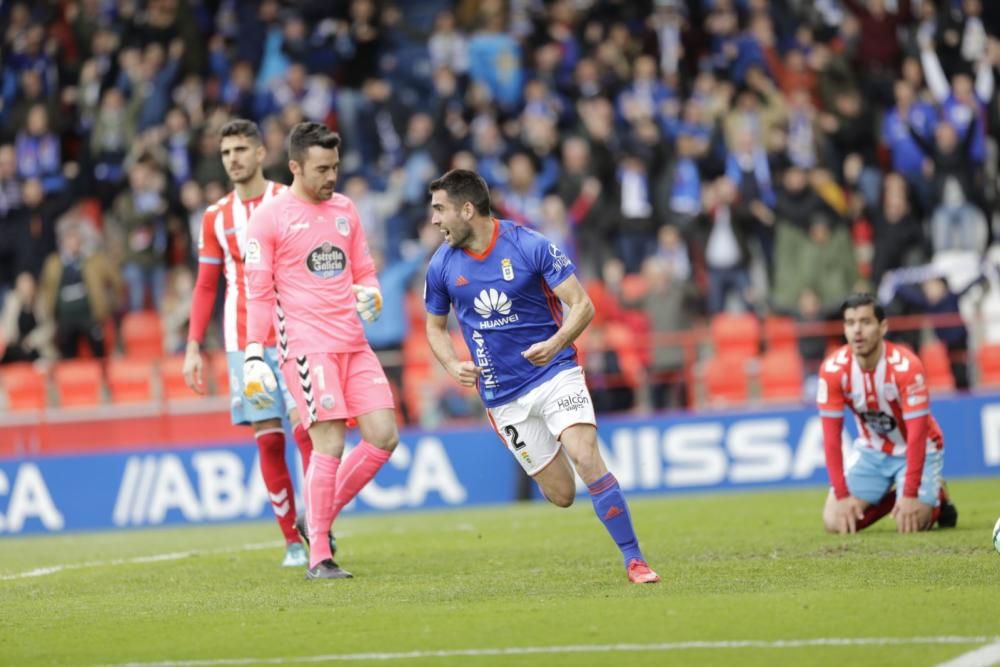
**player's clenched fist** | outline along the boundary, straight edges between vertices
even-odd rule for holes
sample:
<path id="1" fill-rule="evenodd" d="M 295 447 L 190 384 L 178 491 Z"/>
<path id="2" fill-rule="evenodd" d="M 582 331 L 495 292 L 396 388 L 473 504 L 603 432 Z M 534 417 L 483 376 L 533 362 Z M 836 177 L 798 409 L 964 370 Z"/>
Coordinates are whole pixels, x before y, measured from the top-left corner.
<path id="1" fill-rule="evenodd" d="M 462 386 L 473 387 L 476 385 L 481 373 L 481 368 L 477 366 L 471 361 L 462 361 L 453 365 L 450 370 L 451 373 Z"/>
<path id="2" fill-rule="evenodd" d="M 268 393 L 277 390 L 277 379 L 270 367 L 263 359 L 263 347 L 261 343 L 248 343 L 245 350 L 243 373 L 243 393 L 250 401 L 257 405 L 270 403 L 271 399 Z"/>
<path id="3" fill-rule="evenodd" d="M 382 308 L 383 302 L 382 296 L 378 288 L 359 285 L 352 285 L 356 299 L 356 308 L 362 319 L 368 322 L 375 321 L 380 316 Z"/>

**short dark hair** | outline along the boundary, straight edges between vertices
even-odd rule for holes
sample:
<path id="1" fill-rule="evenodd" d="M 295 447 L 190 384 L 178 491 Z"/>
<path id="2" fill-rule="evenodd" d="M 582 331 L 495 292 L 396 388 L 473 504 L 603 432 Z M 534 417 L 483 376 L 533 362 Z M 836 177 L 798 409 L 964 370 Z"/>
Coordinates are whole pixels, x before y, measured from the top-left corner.
<path id="1" fill-rule="evenodd" d="M 881 322 L 885 320 L 886 316 L 884 308 L 871 293 L 852 293 L 843 303 L 840 312 L 842 318 L 848 309 L 852 309 L 864 306 L 872 306 L 877 321 Z"/>
<path id="2" fill-rule="evenodd" d="M 338 148 L 340 144 L 340 136 L 319 122 L 301 122 L 293 127 L 288 139 L 288 158 L 302 164 L 310 147 L 315 146 L 330 150 Z"/>
<path id="3" fill-rule="evenodd" d="M 244 119 L 235 119 L 226 123 L 220 130 L 220 139 L 223 138 L 233 136 L 245 137 L 250 139 L 258 144 L 262 144 L 262 138 L 258 127 L 254 122 Z"/>
<path id="4" fill-rule="evenodd" d="M 473 171 L 462 169 L 453 169 L 431 182 L 428 189 L 430 193 L 440 190 L 444 190 L 451 201 L 459 207 L 463 206 L 466 201 L 472 203 L 478 215 L 491 216 L 491 207 L 489 189 L 484 179 Z"/>

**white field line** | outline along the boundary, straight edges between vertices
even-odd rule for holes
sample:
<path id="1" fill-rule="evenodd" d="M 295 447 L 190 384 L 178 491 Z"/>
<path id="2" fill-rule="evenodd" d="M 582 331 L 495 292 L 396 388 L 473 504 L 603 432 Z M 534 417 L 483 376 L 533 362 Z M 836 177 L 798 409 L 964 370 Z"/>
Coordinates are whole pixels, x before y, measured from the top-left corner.
<path id="1" fill-rule="evenodd" d="M 229 658 L 120 663 L 101 667 L 224 667 L 250 665 L 273 665 L 335 662 L 411 660 L 433 658 L 493 657 L 550 654 L 574 654 L 634 652 L 661 652 L 700 649 L 774 649 L 851 646 L 886 646 L 944 644 L 977 644 L 1000 641 L 999 637 L 969 636 L 938 636 L 940 637 L 829 638 L 774 640 L 693 641 L 664 643 L 632 644 L 628 643 L 616 644 L 521 647 L 340 654 L 267 658 Z"/>
<path id="2" fill-rule="evenodd" d="M 11 581 L 45 576 L 65 571 L 111 566 L 180 560 L 194 556 L 230 553 L 268 549 L 279 547 L 284 543 L 280 541 L 244 544 L 237 546 L 205 550 L 193 550 L 116 559 L 65 564 L 42 567 L 16 573 L 0 575 L 0 581 Z"/>
<path id="3" fill-rule="evenodd" d="M 996 642 L 961 655 L 952 660 L 940 664 L 936 667 L 991 667 L 995 665 L 1000 665 L 1000 642 Z"/>

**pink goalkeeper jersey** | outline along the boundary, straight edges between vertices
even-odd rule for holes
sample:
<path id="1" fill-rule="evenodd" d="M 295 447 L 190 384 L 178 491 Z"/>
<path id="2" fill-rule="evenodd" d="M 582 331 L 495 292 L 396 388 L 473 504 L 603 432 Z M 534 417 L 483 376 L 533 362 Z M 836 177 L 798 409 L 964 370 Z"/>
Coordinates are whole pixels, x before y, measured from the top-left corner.
<path id="1" fill-rule="evenodd" d="M 378 287 L 376 272 L 355 205 L 348 197 L 338 194 L 323 203 L 315 204 L 300 199 L 289 189 L 259 205 L 250 218 L 245 262 L 248 280 L 247 341 L 264 342 L 273 319 L 281 361 L 314 353 L 360 352 L 369 346 L 357 310 L 352 283 Z"/>

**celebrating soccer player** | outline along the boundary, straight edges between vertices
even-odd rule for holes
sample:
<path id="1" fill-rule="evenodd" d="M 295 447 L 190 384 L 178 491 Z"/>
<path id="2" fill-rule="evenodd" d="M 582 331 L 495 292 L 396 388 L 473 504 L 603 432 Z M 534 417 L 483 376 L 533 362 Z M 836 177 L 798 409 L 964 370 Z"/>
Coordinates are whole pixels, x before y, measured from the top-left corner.
<path id="1" fill-rule="evenodd" d="M 304 484 L 310 551 L 307 579 L 334 579 L 352 576 L 336 564 L 326 537 L 339 511 L 370 481 L 390 456 L 399 439 L 389 381 L 366 340 L 360 317 L 371 321 L 380 315 L 382 300 L 374 266 L 354 202 L 334 192 L 339 166 L 339 136 L 318 123 L 304 122 L 293 127 L 288 142 L 289 166 L 294 178 L 289 189 L 259 206 L 251 218 L 245 262 L 248 276 L 247 337 L 243 375 L 245 396 L 252 398 L 278 387 L 276 375 L 264 359 L 263 346 L 274 317 L 280 367 L 314 447 Z M 347 417 L 356 416 L 363 440 L 341 465 Z"/>
<path id="2" fill-rule="evenodd" d="M 908 349 L 883 339 L 888 329 L 884 310 L 871 294 L 852 294 L 842 305 L 844 333 L 848 343 L 829 356 L 822 365 L 816 398 L 822 418 L 827 467 L 831 483 L 823 513 L 824 528 L 831 533 L 854 533 L 892 512 L 899 532 L 907 533 L 930 529 L 936 521 L 940 527 L 954 527 L 957 522 L 957 510 L 949 500 L 941 478 L 944 442 L 941 430 L 930 412 L 930 399 L 921 360 Z M 845 405 L 855 414 L 859 436 L 853 444 L 855 454 L 845 473 L 841 438 Z"/>
<path id="3" fill-rule="evenodd" d="M 559 248 L 544 237 L 511 221 L 492 219 L 488 187 L 481 177 L 468 170 L 452 170 L 430 184 L 432 223 L 440 228 L 446 242 L 433 256 L 428 267 L 425 290 L 428 342 L 445 369 L 463 386 L 477 386 L 493 428 L 522 467 L 538 483 L 547 500 L 563 508 L 572 505 L 576 491 L 573 467 L 588 486 L 595 512 L 623 554 L 628 578 L 635 583 L 657 583 L 660 577 L 650 569 L 641 553 L 626 500 L 615 476 L 608 471 L 598 449 L 594 408 L 572 344 L 594 316 L 594 306 L 576 277 L 574 264 Z M 447 330 L 448 313 L 453 305 L 473 361 L 459 361 Z M 563 302 L 570 306 L 564 318 Z"/>
<path id="4" fill-rule="evenodd" d="M 224 270 L 226 281 L 223 322 L 225 348 L 229 370 L 232 420 L 235 425 L 252 425 L 259 452 L 260 469 L 278 522 L 286 542 L 286 553 L 281 565 L 299 568 L 307 563 L 307 555 L 294 526 L 297 518 L 292 480 L 286 461 L 284 432 L 281 421 L 287 409 L 304 465 L 308 467 L 312 446 L 308 435 L 298 423 L 298 415 L 283 383 L 249 401 L 243 398 L 243 351 L 246 345 L 246 306 L 247 296 L 243 257 L 246 249 L 248 220 L 256 207 L 284 190 L 286 186 L 265 180 L 262 170 L 265 152 L 257 126 L 248 120 L 232 120 L 221 128 L 220 150 L 223 166 L 236 189 L 205 210 L 199 237 L 198 272 L 193 296 L 183 373 L 188 386 L 198 393 L 204 393 L 203 361 L 201 345 L 214 305 L 220 271 Z M 273 331 L 268 331 L 262 340 L 264 360 L 277 369 L 277 360 Z"/>

